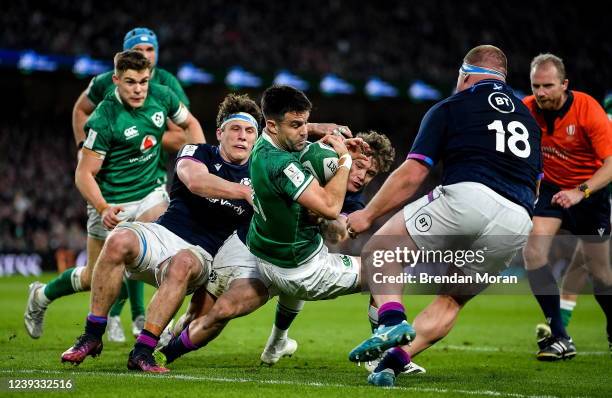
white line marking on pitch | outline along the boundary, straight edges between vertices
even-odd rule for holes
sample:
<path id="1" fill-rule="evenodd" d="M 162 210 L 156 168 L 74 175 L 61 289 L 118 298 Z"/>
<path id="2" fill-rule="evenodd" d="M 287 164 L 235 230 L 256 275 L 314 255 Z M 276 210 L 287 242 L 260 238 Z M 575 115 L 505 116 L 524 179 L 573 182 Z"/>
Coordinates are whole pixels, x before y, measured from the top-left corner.
<path id="1" fill-rule="evenodd" d="M 279 385 L 290 385 L 316 387 L 336 387 L 340 388 L 353 387 L 362 388 L 367 386 L 350 385 L 330 383 L 310 382 L 304 382 L 285 380 L 266 380 L 243 378 L 230 378 L 186 375 L 176 374 L 155 375 L 142 373 L 120 373 L 89 371 L 80 371 L 68 372 L 56 370 L 47 370 L 25 369 L 16 370 L 0 369 L 0 373 L 29 374 L 52 374 L 88 376 L 152 378 L 156 378 L 161 379 L 166 378 L 182 380 L 219 382 L 232 383 L 249 383 Z M 387 389 L 404 391 L 423 392 L 428 392 L 444 394 L 459 394 L 518 398 L 558 398 L 557 396 L 545 395 L 528 395 L 487 390 L 467 390 L 438 388 L 416 387 L 392 387 Z"/>
<path id="2" fill-rule="evenodd" d="M 535 347 L 533 352 L 525 350 L 518 350 L 495 347 L 480 346 L 446 345 L 441 345 L 432 347 L 433 349 L 442 350 L 446 349 L 455 350 L 467 351 L 484 352 L 496 352 L 503 353 L 507 352 L 516 353 L 531 353 L 535 352 Z M 580 356 L 587 355 L 585 356 L 594 355 L 607 355 L 611 354 L 607 351 L 578 351 L 578 355 Z"/>

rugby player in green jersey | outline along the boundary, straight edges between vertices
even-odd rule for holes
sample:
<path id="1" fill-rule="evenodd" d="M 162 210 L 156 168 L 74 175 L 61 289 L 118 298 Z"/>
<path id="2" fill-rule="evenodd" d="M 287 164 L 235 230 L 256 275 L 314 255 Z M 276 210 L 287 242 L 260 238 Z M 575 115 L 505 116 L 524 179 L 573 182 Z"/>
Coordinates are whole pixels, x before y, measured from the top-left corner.
<path id="1" fill-rule="evenodd" d="M 339 216 L 347 188 L 348 178 L 352 163 L 351 155 L 341 137 L 331 135 L 325 136 L 322 141 L 333 147 L 339 156 L 338 170 L 323 188 L 298 160 L 297 153 L 305 147 L 308 134 L 307 125 L 312 105 L 303 92 L 288 86 L 272 86 L 263 93 L 262 108 L 266 122 L 266 126 L 251 155 L 251 171 L 252 183 L 255 194 L 254 203 L 255 214 L 252 219 L 247 239 L 249 249 L 257 258 L 258 269 L 280 292 L 298 299 L 309 300 L 325 299 L 358 291 L 360 284 L 358 258 L 328 252 L 317 225 L 311 223 L 307 216 L 308 210 L 326 219 L 335 220 Z"/>
<path id="2" fill-rule="evenodd" d="M 141 52 L 150 61 L 152 65 L 150 82 L 168 87 L 176 94 L 181 102 L 188 108 L 190 104 L 189 100 L 177 78 L 171 73 L 157 66 L 158 50 L 158 41 L 154 32 L 148 28 L 138 27 L 125 34 L 123 46 L 124 50 L 132 49 Z M 95 108 L 104 98 L 108 92 L 115 90 L 112 78 L 113 70 L 94 77 L 87 88 L 79 97 L 73 108 L 73 132 L 76 145 L 80 147 L 85 139 L 83 127 L 88 118 L 93 112 Z M 167 129 L 162 140 L 162 146 L 167 152 L 174 153 L 186 143 L 183 130 L 170 121 L 167 125 Z"/>
<path id="3" fill-rule="evenodd" d="M 116 89 L 108 94 L 98 106 L 85 125 L 87 136 L 75 175 L 76 186 L 88 203 L 88 255 L 87 266 L 69 270 L 60 275 L 57 282 L 71 285 L 73 292 L 89 290 L 94 266 L 107 235 L 119 222 L 126 220 L 153 221 L 164 212 L 168 204 L 168 196 L 165 189 L 166 171 L 158 166 L 161 149 L 160 141 L 165 130 L 167 117 L 186 131 L 189 142 L 203 142 L 203 133 L 199 123 L 169 88 L 155 84 L 149 84 L 151 65 L 150 61 L 138 51 L 128 50 L 116 55 L 113 79 Z M 43 283 L 35 282 L 31 285 L 25 317 L 25 326 L 31 337 L 37 338 L 41 336 L 44 313 L 51 300 L 46 294 Z"/>
<path id="4" fill-rule="evenodd" d="M 179 98 L 184 105 L 189 109 L 189 100 L 176 77 L 166 70 L 156 66 L 159 48 L 157 37 L 152 30 L 142 27 L 136 27 L 125 34 L 123 45 L 124 50 L 133 49 L 140 52 L 147 57 L 153 66 L 151 70 L 151 82 L 169 87 Z M 107 337 L 109 341 L 122 342 L 126 340 L 120 320 L 120 315 L 126 300 L 129 296 L 131 306 L 133 323 L 132 333 L 136 336 L 143 327 L 144 317 L 144 285 L 141 281 L 127 280 L 122 289 L 121 294 L 110 313 Z M 73 108 L 73 131 L 76 144 L 80 148 L 85 139 L 83 127 L 87 119 L 109 91 L 113 91 L 115 87 L 112 80 L 113 71 L 109 71 L 94 77 L 87 88 L 79 97 Z M 169 153 L 175 153 L 186 143 L 184 131 L 169 120 L 167 120 L 167 129 L 162 138 L 162 146 L 164 150 L 160 158 L 160 167 L 166 169 Z M 51 298 L 64 291 L 71 293 L 69 285 L 59 286 L 55 290 L 52 285 L 48 285 L 45 290 Z"/>

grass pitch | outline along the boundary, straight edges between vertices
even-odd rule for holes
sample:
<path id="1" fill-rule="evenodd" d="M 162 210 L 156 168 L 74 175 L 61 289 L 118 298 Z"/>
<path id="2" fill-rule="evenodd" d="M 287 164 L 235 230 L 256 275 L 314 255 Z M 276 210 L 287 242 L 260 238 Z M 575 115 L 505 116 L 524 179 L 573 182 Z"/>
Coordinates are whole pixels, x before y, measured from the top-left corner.
<path id="1" fill-rule="evenodd" d="M 612 397 L 612 360 L 607 347 L 604 316 L 592 296 L 581 296 L 569 329 L 578 349 L 578 355 L 574 360 L 555 363 L 542 363 L 535 360 L 534 325 L 542 319 L 537 302 L 530 296 L 480 296 L 469 303 L 460 316 L 456 326 L 447 338 L 415 358 L 415 362 L 427 369 L 427 374 L 400 377 L 393 389 L 383 389 L 366 385 L 366 370 L 347 361 L 348 351 L 370 334 L 366 313 L 368 298 L 361 294 L 325 302 L 307 303 L 289 333 L 300 345 L 293 358 L 285 358 L 272 368 L 259 366 L 259 357 L 271 328 L 274 312 L 274 301 L 251 315 L 232 321 L 222 334 L 209 345 L 170 364 L 171 374 L 155 376 L 127 371 L 127 356 L 133 343 L 131 336 L 124 344 L 106 343 L 101 358 L 87 358 L 79 367 L 60 364 L 60 355 L 82 331 L 90 295 L 83 293 L 59 299 L 50 306 L 46 316 L 44 334 L 38 341 L 30 339 L 23 326 L 23 314 L 27 297 L 27 286 L 34 278 L 0 277 L 0 381 L 0 396 L 39 396 L 162 397 L 181 396 L 226 397 L 380 397 L 391 396 L 446 397 L 469 396 L 528 398 L 537 396 Z M 8 378 L 72 379 L 75 388 L 71 391 L 9 392 L 6 387 Z M 416 296 L 405 299 L 409 320 L 432 299 L 427 296 Z M 125 307 L 122 320 L 127 333 L 130 329 L 129 304 Z M 48 281 L 54 275 L 46 274 L 40 280 Z M 154 290 L 147 286 L 147 301 Z"/>

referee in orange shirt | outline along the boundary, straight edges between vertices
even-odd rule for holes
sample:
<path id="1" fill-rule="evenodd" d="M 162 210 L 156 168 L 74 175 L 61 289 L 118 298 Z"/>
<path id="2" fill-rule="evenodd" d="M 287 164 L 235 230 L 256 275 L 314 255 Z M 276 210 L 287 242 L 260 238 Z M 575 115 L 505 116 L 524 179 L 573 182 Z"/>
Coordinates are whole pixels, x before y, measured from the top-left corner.
<path id="1" fill-rule="evenodd" d="M 603 109 L 593 97 L 581 92 L 569 90 L 563 60 L 552 54 L 540 54 L 532 60 L 530 74 L 533 95 L 523 99 L 542 130 L 543 176 L 533 218 L 533 229 L 523 252 L 530 286 L 543 311 L 551 330 L 551 335 L 539 336 L 537 359 L 548 361 L 573 358 L 577 351 L 562 322 L 559 291 L 551 269 L 548 265 L 548 255 L 555 235 L 561 227 L 578 236 L 587 257 L 585 262 L 593 278 L 595 297 L 607 317 L 608 340 L 611 336 L 612 288 L 609 253 L 610 225 L 610 210 L 609 191 L 605 189 L 612 179 L 612 128 Z"/>

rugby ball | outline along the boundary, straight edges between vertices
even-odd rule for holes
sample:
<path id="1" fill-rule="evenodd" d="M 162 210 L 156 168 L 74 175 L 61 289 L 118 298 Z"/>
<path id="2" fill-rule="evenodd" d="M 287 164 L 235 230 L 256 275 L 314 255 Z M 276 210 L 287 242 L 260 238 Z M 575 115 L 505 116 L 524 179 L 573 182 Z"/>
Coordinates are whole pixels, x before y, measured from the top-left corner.
<path id="1" fill-rule="evenodd" d="M 314 142 L 305 147 L 300 153 L 299 158 L 300 161 L 305 168 L 309 170 L 318 181 L 320 185 L 325 185 L 325 183 L 335 175 L 338 167 L 338 155 L 332 147 L 323 143 L 318 142 Z"/>

